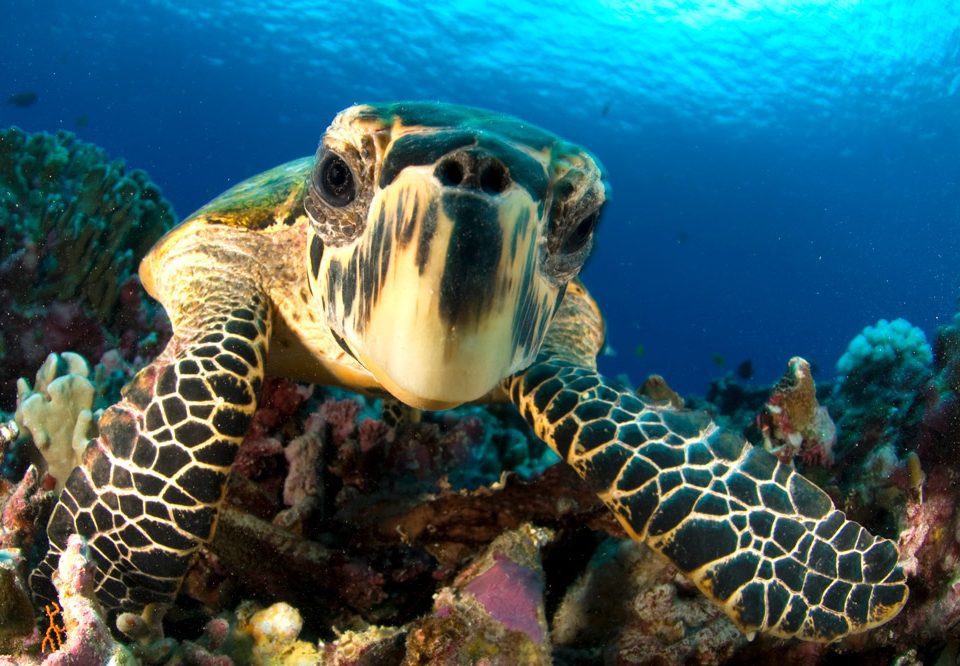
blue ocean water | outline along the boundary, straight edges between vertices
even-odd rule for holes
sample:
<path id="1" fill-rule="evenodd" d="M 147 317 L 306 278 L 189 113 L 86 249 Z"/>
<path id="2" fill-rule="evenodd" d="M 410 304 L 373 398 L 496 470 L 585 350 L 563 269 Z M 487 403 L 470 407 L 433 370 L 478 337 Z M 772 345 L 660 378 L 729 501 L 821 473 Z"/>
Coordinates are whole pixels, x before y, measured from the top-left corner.
<path id="1" fill-rule="evenodd" d="M 33 2 L 7 2 L 0 23 L 0 126 L 16 124 L 30 131 L 68 129 L 149 172 L 183 217 L 239 179 L 311 151 L 334 113 L 353 102 L 405 98 L 434 99 L 488 107 L 516 114 L 591 148 L 607 166 L 615 194 L 602 222 L 598 246 L 584 276 L 607 316 L 609 348 L 600 365 L 608 374 L 627 373 L 635 381 L 659 372 L 680 392 L 703 392 L 708 381 L 750 358 L 759 381 L 774 381 L 791 355 L 804 355 L 827 377 L 852 336 L 879 318 L 903 317 L 931 332 L 955 312 L 960 291 L 960 5 L 953 0 L 665 0 L 661 2 L 610 0 L 496 0 L 425 5 L 401 2 L 337 3 L 276 0 Z M 11 94 L 37 93 L 33 104 L 4 103 Z"/>

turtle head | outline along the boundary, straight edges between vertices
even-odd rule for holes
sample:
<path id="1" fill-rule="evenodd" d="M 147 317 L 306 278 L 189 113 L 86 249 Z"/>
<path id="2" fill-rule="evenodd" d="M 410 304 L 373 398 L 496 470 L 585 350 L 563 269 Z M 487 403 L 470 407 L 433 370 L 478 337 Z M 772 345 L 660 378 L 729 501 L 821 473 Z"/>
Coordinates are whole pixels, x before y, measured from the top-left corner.
<path id="1" fill-rule="evenodd" d="M 435 103 L 399 103 L 354 106 L 337 115 L 320 144 L 310 178 L 305 204 L 309 218 L 308 261 L 310 286 L 340 344 L 398 399 L 418 408 L 439 409 L 482 398 L 507 376 L 529 365 L 535 358 L 568 282 L 578 274 L 591 249 L 593 232 L 608 190 L 600 164 L 589 152 L 512 117 L 471 108 Z"/>

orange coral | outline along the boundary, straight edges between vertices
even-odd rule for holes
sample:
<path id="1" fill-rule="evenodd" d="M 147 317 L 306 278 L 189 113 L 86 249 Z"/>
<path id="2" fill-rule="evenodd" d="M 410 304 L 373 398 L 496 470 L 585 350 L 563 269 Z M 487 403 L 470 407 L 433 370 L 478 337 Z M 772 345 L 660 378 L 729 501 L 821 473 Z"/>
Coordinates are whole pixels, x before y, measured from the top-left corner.
<path id="1" fill-rule="evenodd" d="M 55 602 L 44 605 L 44 611 L 47 617 L 48 625 L 41 646 L 42 651 L 56 652 L 62 648 L 66 636 L 66 632 L 63 622 L 60 606 Z"/>

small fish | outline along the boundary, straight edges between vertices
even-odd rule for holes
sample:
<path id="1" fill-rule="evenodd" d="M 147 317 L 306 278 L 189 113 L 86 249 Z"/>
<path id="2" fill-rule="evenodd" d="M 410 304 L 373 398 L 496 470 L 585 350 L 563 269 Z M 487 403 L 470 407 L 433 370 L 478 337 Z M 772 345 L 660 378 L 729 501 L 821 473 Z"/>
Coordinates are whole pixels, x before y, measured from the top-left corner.
<path id="1" fill-rule="evenodd" d="M 637 344 L 634 350 L 634 353 L 636 357 L 642 357 L 645 353 L 645 348 L 643 344 Z"/>
<path id="2" fill-rule="evenodd" d="M 33 91 L 23 91 L 10 95 L 7 99 L 7 103 L 18 107 L 25 108 L 31 106 L 37 102 L 39 97 L 37 93 Z"/>
<path id="3" fill-rule="evenodd" d="M 715 365 L 719 367 L 723 367 L 725 365 L 726 361 L 725 357 L 720 354 L 715 354 L 712 356 L 712 360 Z"/>
<path id="4" fill-rule="evenodd" d="M 754 370 L 751 359 L 748 359 L 741 362 L 737 367 L 736 374 L 740 379 L 749 380 L 754 376 Z"/>
<path id="5" fill-rule="evenodd" d="M 604 103 L 601 112 L 602 117 L 606 117 L 611 109 L 612 104 L 612 100 L 609 100 Z"/>
<path id="6" fill-rule="evenodd" d="M 616 349 L 608 343 L 606 343 L 602 351 L 602 355 L 608 357 L 616 357 L 617 353 Z"/>
<path id="7" fill-rule="evenodd" d="M 89 122 L 89 116 L 85 114 L 76 118 L 75 123 L 76 127 L 80 128 L 84 128 L 88 126 Z"/>

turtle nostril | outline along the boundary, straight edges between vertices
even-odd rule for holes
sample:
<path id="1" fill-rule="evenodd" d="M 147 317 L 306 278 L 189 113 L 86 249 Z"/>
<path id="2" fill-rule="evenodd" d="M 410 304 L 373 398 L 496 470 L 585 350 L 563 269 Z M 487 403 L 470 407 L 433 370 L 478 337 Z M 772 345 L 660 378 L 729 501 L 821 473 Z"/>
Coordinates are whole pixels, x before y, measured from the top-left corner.
<path id="1" fill-rule="evenodd" d="M 435 174 L 442 184 L 448 186 L 455 186 L 460 185 L 464 177 L 464 173 L 463 168 L 459 162 L 453 159 L 446 159 L 438 165 Z"/>
<path id="2" fill-rule="evenodd" d="M 490 161 L 483 165 L 479 177 L 480 188 L 485 192 L 499 194 L 506 190 L 510 183 L 509 176 L 504 166 L 498 161 Z"/>

